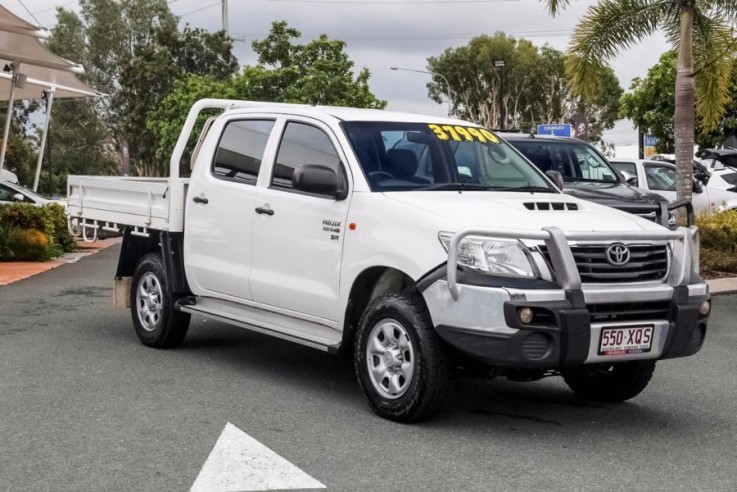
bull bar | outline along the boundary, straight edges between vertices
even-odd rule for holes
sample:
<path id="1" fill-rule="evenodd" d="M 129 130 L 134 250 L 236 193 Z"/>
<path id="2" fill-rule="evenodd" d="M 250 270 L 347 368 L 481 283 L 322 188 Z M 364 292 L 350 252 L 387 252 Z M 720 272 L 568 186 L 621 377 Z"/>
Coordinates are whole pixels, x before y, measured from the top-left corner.
<path id="1" fill-rule="evenodd" d="M 458 247 L 461 241 L 468 236 L 480 236 L 492 239 L 540 240 L 545 242 L 549 252 L 554 274 L 559 285 L 566 290 L 579 290 L 582 282 L 568 241 L 620 242 L 625 241 L 672 241 L 672 260 L 666 283 L 674 287 L 683 286 L 700 281 L 699 272 L 699 235 L 697 226 L 680 227 L 676 230 L 616 232 L 603 232 L 587 231 L 564 233 L 559 227 L 545 227 L 538 231 L 507 229 L 480 228 L 472 227 L 462 229 L 455 233 L 448 247 L 447 278 L 447 285 L 454 302 L 459 299 L 461 289 L 457 283 Z"/>

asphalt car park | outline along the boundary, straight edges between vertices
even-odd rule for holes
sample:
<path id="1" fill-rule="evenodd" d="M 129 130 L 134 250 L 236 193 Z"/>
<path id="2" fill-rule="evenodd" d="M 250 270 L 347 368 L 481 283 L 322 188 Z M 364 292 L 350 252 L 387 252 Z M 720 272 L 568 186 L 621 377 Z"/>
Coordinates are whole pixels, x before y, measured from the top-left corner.
<path id="1" fill-rule="evenodd" d="M 645 393 L 625 404 L 592 404 L 579 401 L 558 378 L 531 383 L 513 383 L 502 379 L 456 381 L 450 401 L 436 418 L 423 424 L 403 425 L 383 420 L 370 412 L 357 388 L 352 366 L 338 357 L 196 317 L 181 349 L 157 350 L 141 346 L 133 330 L 129 311 L 112 309 L 110 297 L 118 246 L 43 274 L 0 289 L 0 490 L 138 490 L 186 490 L 192 486 L 226 425 L 232 424 L 332 490 L 734 490 L 737 432 L 734 404 L 737 399 L 737 341 L 733 321 L 737 315 L 736 296 L 716 297 L 705 348 L 694 357 L 659 362 L 652 382 Z"/>

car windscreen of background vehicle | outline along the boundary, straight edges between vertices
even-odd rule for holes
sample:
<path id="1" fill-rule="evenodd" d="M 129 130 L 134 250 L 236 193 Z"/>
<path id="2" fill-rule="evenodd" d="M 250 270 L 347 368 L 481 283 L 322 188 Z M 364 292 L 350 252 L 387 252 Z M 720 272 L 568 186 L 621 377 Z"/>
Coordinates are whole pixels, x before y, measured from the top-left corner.
<path id="1" fill-rule="evenodd" d="M 595 150 L 586 144 L 569 141 L 552 142 L 548 141 L 537 141 L 531 139 L 527 140 L 516 140 L 512 143 L 518 150 L 542 171 L 554 170 L 560 172 L 563 176 L 565 181 L 582 181 L 615 183 L 619 181 L 615 171 L 611 167 Z"/>
<path id="2" fill-rule="evenodd" d="M 477 127 L 420 123 L 384 122 L 344 122 L 342 124 L 372 190 L 377 191 L 440 190 L 491 190 L 555 192 L 544 177 L 509 146 L 490 131 Z"/>

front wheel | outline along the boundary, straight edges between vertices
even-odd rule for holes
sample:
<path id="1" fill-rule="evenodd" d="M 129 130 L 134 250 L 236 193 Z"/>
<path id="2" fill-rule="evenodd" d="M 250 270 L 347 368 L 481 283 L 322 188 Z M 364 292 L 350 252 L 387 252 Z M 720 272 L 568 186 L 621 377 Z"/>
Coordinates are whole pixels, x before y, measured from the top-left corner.
<path id="1" fill-rule="evenodd" d="M 188 330 L 190 319 L 190 314 L 176 310 L 174 306 L 174 299 L 169 289 L 164 267 L 161 257 L 156 254 L 148 254 L 139 261 L 131 283 L 130 302 L 132 319 L 136 333 L 143 344 L 154 348 L 171 348 L 180 345 Z"/>
<path id="2" fill-rule="evenodd" d="M 633 398 L 642 392 L 650 382 L 656 366 L 656 360 L 642 360 L 614 364 L 586 366 L 578 368 L 564 370 L 562 374 L 566 383 L 576 395 L 583 399 L 608 403 L 621 402 Z"/>
<path id="3" fill-rule="evenodd" d="M 365 310 L 358 328 L 355 345 L 355 368 L 360 386 L 373 411 L 382 417 L 399 422 L 416 422 L 430 417 L 441 409 L 450 387 L 450 369 L 443 344 L 433 328 L 428 312 L 420 296 L 412 293 L 396 293 L 384 295 L 372 301 Z"/>

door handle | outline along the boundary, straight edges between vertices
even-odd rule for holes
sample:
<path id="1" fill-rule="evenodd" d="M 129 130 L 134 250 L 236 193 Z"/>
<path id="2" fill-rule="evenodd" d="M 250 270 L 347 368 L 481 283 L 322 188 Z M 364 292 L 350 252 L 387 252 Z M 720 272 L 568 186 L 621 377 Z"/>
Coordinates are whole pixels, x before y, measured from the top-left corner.
<path id="1" fill-rule="evenodd" d="M 193 202 L 203 204 L 208 204 L 209 202 L 208 198 L 203 194 L 202 193 L 199 195 L 192 198 Z"/>
<path id="2" fill-rule="evenodd" d="M 263 206 L 265 207 L 258 207 L 255 209 L 256 213 L 261 214 L 269 215 L 270 216 L 274 215 L 274 210 L 270 208 L 267 208 L 267 206 Z"/>

